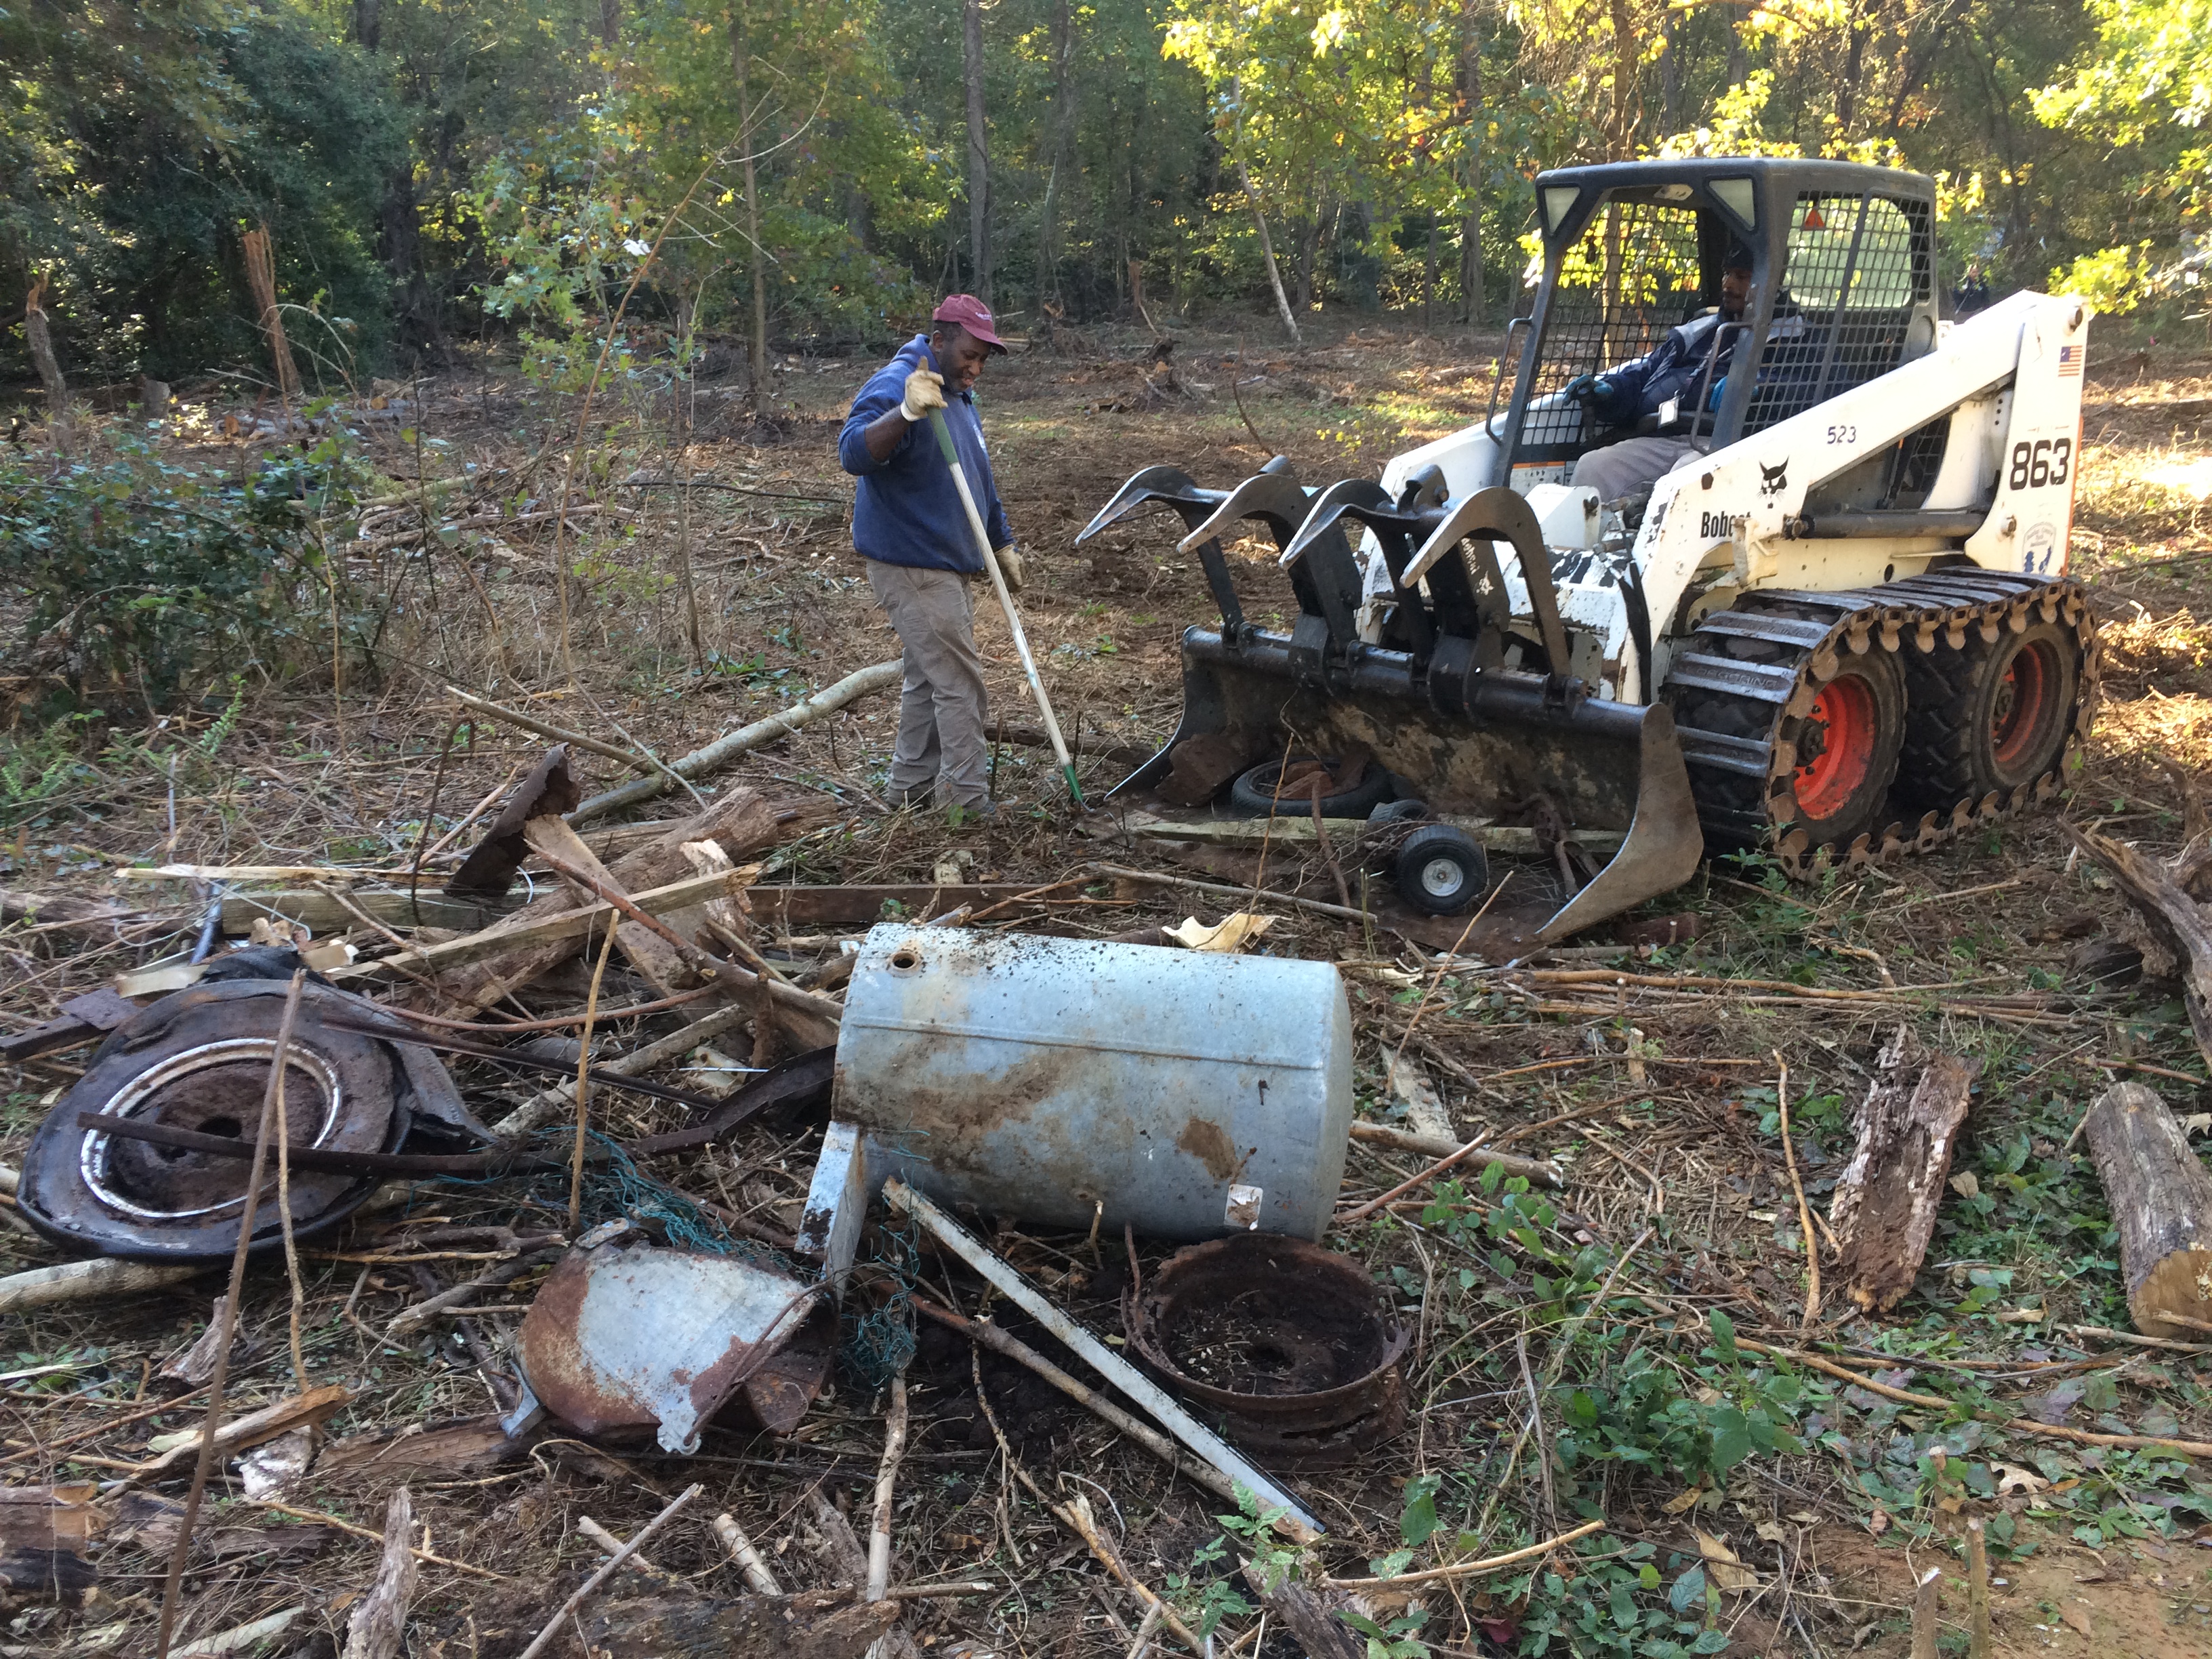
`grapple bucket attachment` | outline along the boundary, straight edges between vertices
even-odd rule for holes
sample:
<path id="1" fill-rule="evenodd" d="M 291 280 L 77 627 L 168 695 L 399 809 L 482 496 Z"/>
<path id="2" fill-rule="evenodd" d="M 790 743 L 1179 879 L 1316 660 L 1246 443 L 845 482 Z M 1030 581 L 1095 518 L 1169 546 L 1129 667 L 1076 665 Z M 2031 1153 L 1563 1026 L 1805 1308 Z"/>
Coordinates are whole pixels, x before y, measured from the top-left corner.
<path id="1" fill-rule="evenodd" d="M 1122 798 L 1160 785 L 1182 744 L 1202 738 L 1257 763 L 1279 757 L 1286 743 L 1317 755 L 1363 747 L 1440 813 L 1502 817 L 1541 794 L 1577 829 L 1626 831 L 1617 855 L 1536 930 L 1550 943 L 1680 885 L 1702 857 L 1703 838 L 1669 710 L 1595 700 L 1565 674 L 1567 648 L 1547 556 L 1533 513 L 1510 489 L 1488 489 L 1450 504 L 1436 480 L 1418 481 L 1395 501 L 1372 482 L 1346 480 L 1310 498 L 1280 470 L 1199 501 L 1155 492 L 1137 499 L 1173 499 L 1191 528 L 1185 547 L 1236 518 L 1268 522 L 1299 602 L 1299 616 L 1287 636 L 1228 619 L 1220 631 L 1193 627 L 1183 637 L 1184 709 L 1174 738 L 1112 792 Z M 1344 526 L 1348 520 L 1373 532 L 1396 590 L 1390 624 L 1380 644 L 1361 640 L 1354 629 L 1361 575 Z M 1502 542 L 1519 580 L 1516 597 L 1498 553 Z M 1118 504 L 1164 468 L 1150 470 L 1123 488 Z M 1506 665 L 1510 645 L 1540 672 Z"/>

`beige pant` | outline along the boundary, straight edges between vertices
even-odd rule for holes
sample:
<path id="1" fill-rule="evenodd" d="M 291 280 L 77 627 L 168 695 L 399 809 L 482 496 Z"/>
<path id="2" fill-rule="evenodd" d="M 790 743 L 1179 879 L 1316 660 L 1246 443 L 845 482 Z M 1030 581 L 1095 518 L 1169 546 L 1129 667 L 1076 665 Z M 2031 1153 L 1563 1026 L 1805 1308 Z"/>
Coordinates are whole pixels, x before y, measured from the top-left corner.
<path id="1" fill-rule="evenodd" d="M 1703 453 L 1689 439 L 1655 435 L 1629 438 L 1586 453 L 1578 459 L 1570 481 L 1572 485 L 1595 487 L 1604 502 L 1638 495 L 1647 496 L 1660 478 L 1701 458 Z"/>
<path id="2" fill-rule="evenodd" d="M 988 747 L 985 736 L 986 698 L 981 662 L 974 641 L 971 580 L 956 573 L 866 561 L 872 587 L 902 641 L 904 673 L 898 729 L 890 781 L 893 792 L 902 793 L 931 787 L 943 771 L 940 804 L 976 806 L 988 801 Z"/>

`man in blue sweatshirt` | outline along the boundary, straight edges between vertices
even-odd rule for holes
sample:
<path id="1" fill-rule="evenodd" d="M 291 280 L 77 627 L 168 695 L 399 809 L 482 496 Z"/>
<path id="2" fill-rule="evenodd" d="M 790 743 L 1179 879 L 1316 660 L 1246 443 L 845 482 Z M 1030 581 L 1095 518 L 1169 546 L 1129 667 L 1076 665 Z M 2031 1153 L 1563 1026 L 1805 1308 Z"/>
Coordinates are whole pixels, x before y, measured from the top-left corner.
<path id="1" fill-rule="evenodd" d="M 874 592 L 902 640 L 904 672 L 899 726 L 889 783 L 895 800 L 911 806 L 932 803 L 942 772 L 945 804 L 988 817 L 984 686 L 973 633 L 972 582 L 983 574 L 981 557 L 940 450 L 926 425 L 933 410 L 942 411 L 1009 590 L 1021 587 L 1021 566 L 995 486 L 971 390 L 991 356 L 1005 352 L 988 309 L 975 297 L 958 294 L 937 307 L 929 334 L 917 336 L 869 380 L 856 398 L 840 435 L 840 465 L 858 479 L 853 532 Z"/>

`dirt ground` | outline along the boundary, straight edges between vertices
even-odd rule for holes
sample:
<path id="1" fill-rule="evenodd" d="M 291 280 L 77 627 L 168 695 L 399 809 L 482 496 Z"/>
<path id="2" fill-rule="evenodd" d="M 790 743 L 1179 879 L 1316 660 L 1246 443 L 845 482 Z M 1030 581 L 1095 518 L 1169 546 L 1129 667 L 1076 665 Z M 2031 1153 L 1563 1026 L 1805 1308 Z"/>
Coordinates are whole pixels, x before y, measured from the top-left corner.
<path id="1" fill-rule="evenodd" d="M 1262 948 L 1340 963 L 1353 1002 L 1363 1116 L 1403 1124 L 1386 1062 L 1401 1051 L 1439 1091 L 1455 1133 L 1528 1132 L 1514 1150 L 1559 1160 L 1566 1189 L 1511 1198 L 1464 1182 L 1328 1236 L 1364 1261 L 1412 1327 L 1407 1427 L 1346 1466 L 1287 1477 L 1329 1531 L 1303 1572 L 1357 1577 L 1401 1548 L 1415 1571 L 1509 1550 L 1602 1516 L 1606 1531 L 1536 1565 L 1433 1584 L 1373 1597 L 1376 1651 L 1904 1655 L 1917 1574 L 1944 1569 L 1945 1651 L 1965 1650 L 1964 1524 L 1990 1525 L 1999 1650 L 2063 1655 L 2212 1653 L 2212 1476 L 2171 1449 L 2087 1447 L 2004 1426 L 2033 1418 L 2115 1435 L 2212 1439 L 2212 1346 L 2146 1348 L 2080 1330 L 2130 1330 L 2102 1192 L 2072 1126 L 2110 1082 L 2132 1076 L 2184 1115 L 2212 1111 L 2212 1092 L 2171 981 L 2088 982 L 2082 947 L 2125 927 L 2112 881 L 2047 818 L 2012 822 L 1905 864 L 1793 887 L 1760 860 L 1716 863 L 1639 916 L 1689 918 L 1694 939 L 1656 951 L 1601 935 L 1516 969 L 1286 908 Z M 36 672 L 0 687 L 20 711 L 0 750 L 0 894 L 97 899 L 130 912 L 100 936 L 30 914 L 0 929 L 0 1024 L 21 1030 L 115 973 L 189 946 L 200 906 L 187 887 L 113 878 L 125 863 L 398 867 L 543 753 L 542 739 L 486 721 L 458 730 L 449 683 L 665 759 L 897 652 L 849 544 L 834 447 L 840 415 L 874 362 L 791 359 L 766 419 L 714 381 L 690 397 L 690 441 L 649 384 L 611 387 L 572 465 L 578 409 L 491 362 L 345 405 L 386 514 L 346 568 L 385 610 L 374 668 L 337 684 L 313 651 L 149 720 L 127 700 L 64 734 L 29 720 Z M 262 1653 L 331 1656 L 375 1571 L 387 1489 L 407 1484 L 425 1550 L 406 1650 L 459 1659 L 514 1655 L 602 1556 L 582 1518 L 629 1538 L 690 1481 L 707 1488 L 647 1552 L 657 1571 L 718 1597 L 743 1588 L 708 1522 L 735 1515 L 790 1589 L 848 1582 L 811 1509 L 818 1491 L 867 1534 L 884 1396 L 848 1370 L 788 1436 L 712 1429 L 695 1458 L 553 1433 L 510 1464 L 368 1457 L 368 1437 L 482 1417 L 533 1280 L 479 1297 L 483 1364 L 457 1334 L 389 1334 L 408 1304 L 474 1270 L 470 1250 L 420 1242 L 437 1227 L 560 1228 L 566 1186 L 520 1179 L 421 1186 L 302 1251 L 297 1378 L 284 1263 L 256 1259 L 229 1392 L 234 1410 L 333 1382 L 350 1390 L 315 1466 L 268 1509 L 220 1468 L 184 1582 L 180 1644 L 301 1608 Z M 1031 566 L 1023 616 L 1093 796 L 1174 729 L 1181 629 L 1212 614 L 1166 513 L 1073 538 L 1129 472 L 1162 461 L 1224 485 L 1283 452 L 1309 481 L 1376 473 L 1389 454 L 1482 416 L 1498 341 L 1372 325 L 1283 349 L 1255 325 L 1176 333 L 1170 379 L 1144 330 L 1085 330 L 994 364 L 979 393 L 1007 512 Z M 895 1508 L 893 1583 L 984 1580 L 988 1593 L 908 1602 L 903 1626 L 927 1654 L 1082 1659 L 1129 1653 L 1144 1607 L 1023 1486 L 1008 1455 L 1059 1503 L 1085 1496 L 1133 1575 L 1194 1620 L 1229 1601 L 1217 1500 L 1016 1368 L 925 1324 L 908 1375 L 915 1426 Z M 2092 356 L 2074 556 L 2102 617 L 2105 705 L 2064 813 L 2164 855 L 2179 848 L 2212 735 L 2211 361 L 2130 345 Z M 142 1474 L 155 1436 L 198 1425 L 196 1401 L 156 1371 L 205 1329 L 220 1273 L 176 1289 L 10 1316 L 0 1480 L 105 1483 L 98 1589 L 81 1608 L 15 1595 L 0 1654 L 149 1653 L 173 1535 L 130 1500 L 182 1498 L 191 1463 Z M 770 882 L 932 884 L 949 857 L 964 881 L 1053 883 L 1096 859 L 1191 871 L 1071 813 L 1044 750 L 998 745 L 989 823 L 883 807 L 895 702 L 880 695 L 745 758 L 725 781 L 822 807 L 832 822 L 787 850 Z M 1807 1257 L 1792 1181 L 1823 1211 L 1881 1042 L 1899 1024 L 1981 1068 L 1954 1191 L 1916 1290 L 1880 1319 L 1827 1302 L 1807 1327 Z M 821 1133 L 760 1127 L 641 1173 L 770 1234 L 793 1230 Z M 1006 1226 L 996 1243 L 1063 1307 L 1117 1337 L 1126 1267 L 1080 1237 Z M 1071 881 L 1071 901 L 1006 924 L 1100 938 L 1223 913 L 1209 896 Z M 0 1155 L 9 1164 L 84 1066 L 80 1049 L 8 1073 Z M 163 443 L 205 461 L 268 448 L 251 409 L 191 404 Z M 1002 621 L 977 618 L 996 715 L 1036 724 Z M 1950 1410 L 1910 1405 L 1723 1340 L 1714 1312 L 1747 1340 L 1822 1355 Z M 1233 549 L 1247 616 L 1273 624 L 1293 607 L 1268 547 Z M 1425 1159 L 1359 1140 L 1344 1179 L 1347 1206 L 1413 1176 Z M 385 544 L 434 489 L 446 522 L 491 504 L 429 560 Z M 538 1086 L 490 1062 L 454 1060 L 456 1079 L 488 1120 Z M 1231 1609 L 1212 1651 L 1294 1656 L 1282 1623 Z M 494 1015 L 567 1016 L 586 994 L 572 968 Z M 673 1127 L 680 1109 L 603 1095 L 611 1133 Z M 830 957 L 846 929 L 760 941 L 796 972 Z M 980 1280 L 922 1251 L 920 1279 L 973 1314 Z M 60 1259 L 19 1225 L 0 1229 L 0 1273 Z M 862 1246 L 879 1287 L 909 1268 L 899 1239 L 878 1231 Z M 611 1022 L 610 1053 L 674 1030 L 681 1012 Z M 1268 886 L 1333 899 L 1326 871 L 1277 862 Z M 1661 982 L 1598 988 L 1531 975 L 1626 968 Z M 617 963 L 600 992 L 617 1008 L 648 995 Z M 691 656 L 681 562 L 689 557 L 703 656 Z M 1789 1066 L 1790 1142 L 1775 1120 L 1779 1064 Z M 585 755 L 593 786 L 629 775 Z M 1170 1247 L 1138 1241 L 1146 1273 Z"/>

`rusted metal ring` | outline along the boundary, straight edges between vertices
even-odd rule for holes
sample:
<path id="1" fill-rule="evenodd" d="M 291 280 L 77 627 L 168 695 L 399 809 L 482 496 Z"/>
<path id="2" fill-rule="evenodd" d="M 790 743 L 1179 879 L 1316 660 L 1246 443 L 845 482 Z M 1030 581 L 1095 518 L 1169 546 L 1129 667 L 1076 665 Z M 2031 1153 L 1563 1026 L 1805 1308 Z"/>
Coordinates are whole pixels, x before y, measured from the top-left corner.
<path id="1" fill-rule="evenodd" d="M 1122 1300 L 1125 1334 L 1141 1363 L 1176 1392 L 1212 1410 L 1231 1440 L 1279 1462 L 1312 1466 L 1347 1457 L 1391 1432 L 1404 1419 L 1399 1364 L 1412 1339 L 1363 1267 L 1352 1260 L 1299 1239 L 1245 1232 L 1181 1250 Z M 1173 1356 L 1195 1321 L 1233 1319 L 1240 1309 L 1248 1315 L 1250 1345 L 1284 1358 L 1278 1377 L 1328 1377 L 1328 1386 L 1261 1390 L 1224 1387 L 1193 1376 Z"/>
<path id="2" fill-rule="evenodd" d="M 216 1067 L 259 1061 L 264 1067 L 275 1060 L 276 1044 L 273 1038 L 246 1037 L 219 1040 L 169 1055 L 142 1072 L 112 1098 L 106 1110 L 109 1115 L 131 1117 L 168 1085 Z M 245 1195 L 191 1208 L 154 1209 L 137 1203 L 112 1185 L 108 1133 L 87 1133 L 79 1149 L 79 1170 L 88 1189 L 100 1203 L 122 1214 L 165 1224 L 214 1215 L 242 1207 Z M 285 1073 L 304 1072 L 317 1086 L 324 1103 L 322 1121 L 306 1146 L 319 1150 L 329 1139 L 344 1108 L 344 1090 L 336 1070 L 313 1048 L 296 1044 L 285 1054 Z"/>

